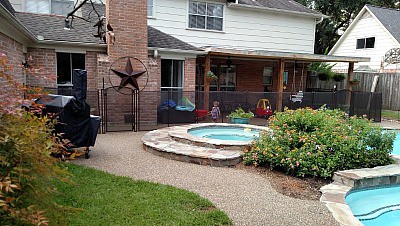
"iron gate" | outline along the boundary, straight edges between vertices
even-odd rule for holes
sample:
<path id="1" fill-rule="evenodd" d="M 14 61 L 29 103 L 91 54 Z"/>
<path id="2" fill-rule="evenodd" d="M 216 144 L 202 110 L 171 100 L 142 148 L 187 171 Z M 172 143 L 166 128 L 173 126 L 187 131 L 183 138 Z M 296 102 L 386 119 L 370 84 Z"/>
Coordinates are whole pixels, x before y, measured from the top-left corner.
<path id="1" fill-rule="evenodd" d="M 120 88 L 119 86 L 113 86 L 102 90 L 101 95 L 103 110 L 103 122 L 102 126 L 103 131 L 107 132 L 130 131 L 138 132 L 139 116 L 139 111 L 138 90 L 127 87 Z"/>

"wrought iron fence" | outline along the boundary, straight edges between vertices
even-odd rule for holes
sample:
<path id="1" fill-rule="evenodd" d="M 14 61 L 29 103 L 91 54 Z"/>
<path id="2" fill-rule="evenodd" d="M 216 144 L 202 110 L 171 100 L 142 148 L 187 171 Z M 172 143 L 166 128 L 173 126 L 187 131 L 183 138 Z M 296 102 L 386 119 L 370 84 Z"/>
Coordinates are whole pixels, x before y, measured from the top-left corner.
<path id="1" fill-rule="evenodd" d="M 208 112 L 210 112 L 214 101 L 218 101 L 221 114 L 217 122 L 228 122 L 227 114 L 239 107 L 247 111 L 255 112 L 258 102 L 262 99 L 267 99 L 270 104 L 271 111 L 276 111 L 277 103 L 280 94 L 276 92 L 251 92 L 229 91 L 210 91 L 208 94 L 202 91 L 191 92 L 179 91 L 159 91 L 151 92 L 143 91 L 138 93 L 133 99 L 125 96 L 121 99 L 120 95 L 111 95 L 110 91 L 100 90 L 87 90 L 87 102 L 91 108 L 91 114 L 100 116 L 102 120 L 101 132 L 106 132 L 106 126 L 113 124 L 112 131 L 120 131 L 127 130 L 144 131 L 178 124 L 182 124 L 202 122 L 213 122 Z M 306 92 L 292 93 L 286 92 L 282 93 L 282 110 L 285 108 L 294 109 L 308 107 L 316 109 L 324 106 L 327 108 L 334 109 L 338 108 L 346 112 L 351 116 L 353 115 L 364 116 L 377 122 L 381 122 L 382 98 L 382 93 L 356 92 L 352 92 L 345 90 L 333 92 Z M 64 95 L 73 95 L 72 88 L 45 88 L 50 93 Z M 254 124 L 266 124 L 266 120 L 262 117 L 250 120 Z M 130 107 L 123 106 L 129 104 Z M 109 112 L 112 108 L 112 114 Z"/>

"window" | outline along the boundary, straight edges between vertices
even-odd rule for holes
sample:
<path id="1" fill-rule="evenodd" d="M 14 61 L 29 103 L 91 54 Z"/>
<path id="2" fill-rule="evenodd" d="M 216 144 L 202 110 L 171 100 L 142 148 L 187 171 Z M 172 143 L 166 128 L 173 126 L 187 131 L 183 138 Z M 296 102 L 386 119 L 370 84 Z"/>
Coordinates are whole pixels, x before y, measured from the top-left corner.
<path id="1" fill-rule="evenodd" d="M 184 61 L 182 60 L 172 60 L 162 59 L 161 62 L 161 90 L 164 91 L 170 90 L 174 91 L 178 90 L 182 90 L 183 88 Z"/>
<path id="2" fill-rule="evenodd" d="M 72 86 L 72 75 L 73 69 L 85 69 L 85 54 L 65 53 L 57 53 L 56 58 L 57 56 L 57 84 L 63 86 Z"/>
<path id="3" fill-rule="evenodd" d="M 264 67 L 263 74 L 263 85 L 272 85 L 273 68 L 271 67 Z"/>
<path id="4" fill-rule="evenodd" d="M 26 0 L 25 4 L 26 12 L 48 14 L 50 13 L 58 15 L 66 15 L 71 11 L 73 10 L 74 6 L 74 0 Z"/>
<path id="5" fill-rule="evenodd" d="M 148 17 L 154 17 L 154 0 L 148 0 L 148 7 L 147 9 Z"/>
<path id="6" fill-rule="evenodd" d="M 74 6 L 74 1 L 68 0 L 51 0 L 51 12 L 52 14 L 61 15 L 66 15 L 73 10 Z"/>
<path id="7" fill-rule="evenodd" d="M 200 29 L 213 30 L 222 31 L 223 23 L 223 4 L 218 4 L 202 2 L 190 1 L 189 6 L 189 28 L 196 28 Z"/>
<path id="8" fill-rule="evenodd" d="M 374 48 L 375 42 L 375 37 L 371 37 L 367 38 L 357 39 L 356 49 L 363 49 L 370 48 Z"/>
<path id="9" fill-rule="evenodd" d="M 26 12 L 37 13 L 44 13 L 48 14 L 50 11 L 50 7 L 49 0 L 26 0 Z"/>
<path id="10" fill-rule="evenodd" d="M 223 91 L 235 91 L 236 89 L 236 67 L 234 66 L 229 66 L 231 67 L 226 66 L 222 66 L 221 69 L 220 86 L 220 90 Z"/>

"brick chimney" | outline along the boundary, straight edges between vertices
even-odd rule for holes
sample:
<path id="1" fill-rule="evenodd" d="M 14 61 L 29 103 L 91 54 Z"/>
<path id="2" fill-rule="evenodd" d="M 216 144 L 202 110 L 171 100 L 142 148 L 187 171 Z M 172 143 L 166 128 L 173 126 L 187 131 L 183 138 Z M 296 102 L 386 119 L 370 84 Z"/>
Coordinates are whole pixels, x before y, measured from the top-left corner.
<path id="1" fill-rule="evenodd" d="M 107 21 L 113 28 L 115 36 L 115 44 L 108 43 L 108 53 L 110 61 L 112 62 L 121 57 L 132 56 L 137 58 L 147 64 L 148 51 L 147 30 L 147 0 L 106 0 L 106 13 Z"/>

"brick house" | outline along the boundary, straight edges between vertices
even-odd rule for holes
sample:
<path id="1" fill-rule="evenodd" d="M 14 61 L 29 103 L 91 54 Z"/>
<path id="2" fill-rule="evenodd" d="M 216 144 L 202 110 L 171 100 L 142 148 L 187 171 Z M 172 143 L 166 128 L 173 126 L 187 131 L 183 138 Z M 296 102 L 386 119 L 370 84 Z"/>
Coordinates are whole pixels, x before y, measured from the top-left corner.
<path id="1" fill-rule="evenodd" d="M 116 42 L 111 44 L 109 37 L 107 44 L 92 35 L 98 31 L 93 25 L 96 21 L 96 16 L 88 3 L 75 13 L 82 17 L 88 18 L 91 22 L 75 19 L 73 23 L 73 29 L 65 29 L 65 14 L 72 10 L 70 1 L 51 0 L 39 2 L 32 0 L 12 0 L 11 2 L 20 12 L 15 11 L 8 0 L 0 0 L 0 52 L 7 54 L 11 65 L 15 65 L 14 73 L 23 83 L 58 88 L 71 86 L 73 68 L 85 69 L 88 74 L 88 90 L 96 90 L 120 84 L 117 76 L 111 77 L 109 70 L 115 61 L 122 57 L 132 56 L 143 62 L 148 71 L 148 76 L 139 78 L 139 87 L 144 87 L 140 101 L 140 120 L 152 125 L 156 122 L 157 108 L 160 104 L 161 96 L 160 91 L 176 91 L 180 92 L 211 91 L 295 92 L 305 90 L 308 77 L 305 69 L 307 64 L 314 61 L 349 62 L 351 67 L 355 62 L 365 61 L 369 59 L 354 57 L 321 56 L 313 54 L 316 24 L 325 17 L 321 14 L 292 1 L 284 0 L 274 1 L 262 0 L 256 1 L 246 0 L 205 2 L 188 0 L 171 1 L 163 0 L 118 1 L 108 0 L 105 5 L 98 4 L 94 6 L 100 14 L 106 15 L 106 24 L 111 24 Z M 20 66 L 22 62 L 26 62 L 35 67 L 42 68 L 42 76 L 57 75 L 57 82 L 50 83 L 24 73 Z M 120 99 L 108 102 L 111 108 L 124 110 L 122 103 L 130 100 Z M 213 82 L 203 75 L 212 70 L 220 79 Z M 282 95 L 278 95 L 276 109 L 282 109 Z M 202 108 L 208 109 L 209 100 L 205 99 Z"/>

